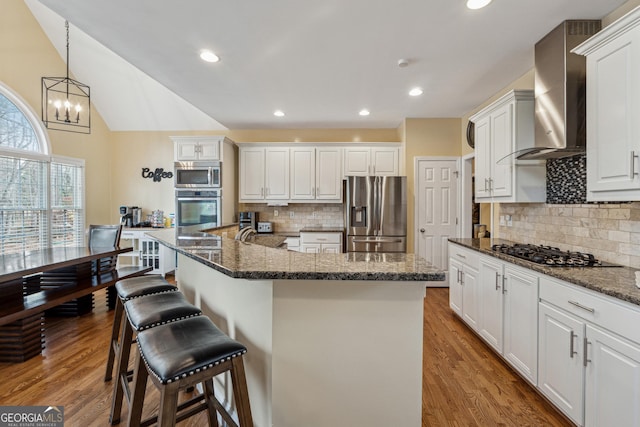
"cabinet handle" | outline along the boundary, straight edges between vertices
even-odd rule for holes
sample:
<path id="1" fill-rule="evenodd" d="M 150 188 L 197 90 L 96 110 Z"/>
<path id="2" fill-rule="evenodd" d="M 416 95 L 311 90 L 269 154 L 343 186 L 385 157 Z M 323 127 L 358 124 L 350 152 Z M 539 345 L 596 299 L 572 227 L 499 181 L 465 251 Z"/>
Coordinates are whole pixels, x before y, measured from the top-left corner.
<path id="1" fill-rule="evenodd" d="M 499 290 L 500 289 L 499 282 L 500 274 L 496 272 L 496 277 L 495 284 L 496 290 Z"/>
<path id="2" fill-rule="evenodd" d="M 574 301 L 568 300 L 568 304 L 569 303 L 579 308 L 589 312 L 592 313 L 596 312 L 595 311 L 595 309 L 583 305 L 579 303 Z"/>
<path id="3" fill-rule="evenodd" d="M 462 271 L 460 271 L 461 279 L 461 285 L 462 285 L 466 284 L 464 282 L 464 272 Z"/>
<path id="4" fill-rule="evenodd" d="M 461 258 L 466 259 L 466 256 L 459 253 L 456 254 L 456 255 Z"/>
<path id="5" fill-rule="evenodd" d="M 487 191 L 488 191 L 488 180 L 486 177 L 484 180 L 485 185 L 484 186 L 484 190 Z"/>
<path id="6" fill-rule="evenodd" d="M 461 270 L 457 270 L 457 283 L 461 284 Z"/>
<path id="7" fill-rule="evenodd" d="M 327 239 L 325 238 L 318 238 L 315 240 L 322 241 L 327 241 Z"/>
<path id="8" fill-rule="evenodd" d="M 492 191 L 493 191 L 493 179 L 491 178 L 488 179 L 489 183 L 489 190 Z"/>
<path id="9" fill-rule="evenodd" d="M 262 186 L 261 191 L 261 197 L 264 197 L 264 189 Z"/>
<path id="10" fill-rule="evenodd" d="M 503 294 L 507 293 L 506 282 L 506 277 L 504 274 L 502 277 L 502 292 Z"/>
<path id="11" fill-rule="evenodd" d="M 576 351 L 574 351 L 574 338 L 577 338 L 577 334 L 574 333 L 574 331 L 571 331 L 570 334 L 570 358 L 573 358 L 573 356 L 578 354 L 578 352 Z"/>
<path id="12" fill-rule="evenodd" d="M 588 345 L 592 344 L 588 341 L 587 337 L 584 337 L 583 343 L 584 343 L 583 363 L 584 367 L 587 367 L 587 365 L 590 361 L 591 363 L 591 359 L 588 359 Z"/>
<path id="13" fill-rule="evenodd" d="M 376 168 L 375 165 L 372 165 L 373 174 L 374 176 L 376 172 Z"/>
<path id="14" fill-rule="evenodd" d="M 312 188 L 312 197 L 314 197 L 315 199 L 316 193 L 316 188 L 314 188 L 316 187 Z"/>
<path id="15" fill-rule="evenodd" d="M 639 156 L 635 151 L 631 151 L 630 162 L 630 179 L 634 180 L 635 175 L 637 175 L 637 173 L 635 171 L 635 159 L 639 157 Z"/>

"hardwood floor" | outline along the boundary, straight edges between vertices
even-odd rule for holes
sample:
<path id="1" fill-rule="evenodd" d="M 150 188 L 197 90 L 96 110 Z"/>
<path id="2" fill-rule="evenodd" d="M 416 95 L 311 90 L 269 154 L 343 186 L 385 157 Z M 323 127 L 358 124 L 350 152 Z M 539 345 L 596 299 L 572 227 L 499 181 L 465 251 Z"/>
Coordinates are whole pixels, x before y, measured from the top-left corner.
<path id="1" fill-rule="evenodd" d="M 471 332 L 452 313 L 448 306 L 448 288 L 429 288 L 425 302 L 423 401 L 423 426 L 567 426 L 571 425 L 501 361 Z M 112 383 L 104 383 L 103 378 L 113 314 L 107 311 L 103 292 L 97 292 L 94 313 L 77 318 L 46 319 L 46 348 L 41 356 L 19 364 L 0 364 L 0 405 L 64 405 L 66 427 L 107 426 L 111 401 Z M 159 397 L 155 389 L 149 385 L 145 417 L 156 411 Z M 179 424 L 183 426 L 201 426 L 207 423 L 204 413 Z"/>

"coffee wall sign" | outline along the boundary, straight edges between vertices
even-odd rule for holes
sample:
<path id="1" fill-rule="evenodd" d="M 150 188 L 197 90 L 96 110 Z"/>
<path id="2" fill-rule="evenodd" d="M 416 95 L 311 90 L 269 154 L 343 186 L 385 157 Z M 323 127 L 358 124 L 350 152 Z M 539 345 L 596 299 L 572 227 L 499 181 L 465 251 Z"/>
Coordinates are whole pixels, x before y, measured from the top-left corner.
<path id="1" fill-rule="evenodd" d="M 155 182 L 160 182 L 162 178 L 168 179 L 173 178 L 173 172 L 169 171 L 166 171 L 162 168 L 156 168 L 152 172 L 151 168 L 142 168 L 142 177 L 147 179 L 151 179 Z"/>

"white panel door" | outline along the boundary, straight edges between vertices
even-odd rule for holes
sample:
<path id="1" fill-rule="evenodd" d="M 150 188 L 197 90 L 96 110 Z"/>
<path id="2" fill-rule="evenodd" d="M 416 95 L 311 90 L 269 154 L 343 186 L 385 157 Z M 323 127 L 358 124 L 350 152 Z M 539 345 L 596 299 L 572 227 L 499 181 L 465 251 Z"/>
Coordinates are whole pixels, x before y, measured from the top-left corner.
<path id="1" fill-rule="evenodd" d="M 640 347 L 603 330 L 587 325 L 586 329 L 587 345 L 587 356 L 585 402 L 585 426 L 640 426 Z"/>
<path id="2" fill-rule="evenodd" d="M 342 200 L 342 179 L 341 158 L 342 150 L 339 148 L 318 147 L 316 150 L 316 166 L 315 170 L 316 176 L 316 187 L 315 196 L 317 200 Z"/>
<path id="3" fill-rule="evenodd" d="M 372 162 L 371 169 L 372 167 L 371 174 L 381 176 L 397 176 L 399 172 L 399 149 L 392 147 L 378 147 L 371 149 L 371 158 Z"/>
<path id="4" fill-rule="evenodd" d="M 583 394 L 584 386 L 583 343 L 585 324 L 579 320 L 541 301 L 539 307 L 539 372 L 538 389 L 557 407 L 578 425 L 583 425 Z"/>
<path id="5" fill-rule="evenodd" d="M 286 147 L 265 148 L 265 199 L 270 200 L 284 200 L 289 199 L 289 169 L 290 149 Z"/>
<path id="6" fill-rule="evenodd" d="M 503 355 L 519 372 L 535 386 L 538 380 L 538 303 L 539 297 L 538 276 L 526 270 L 505 263 L 503 288 L 504 300 L 504 334 Z"/>
<path id="7" fill-rule="evenodd" d="M 490 125 L 488 116 L 475 124 L 475 197 L 479 199 L 491 197 L 490 184 L 489 180 L 492 174 L 491 159 Z"/>
<path id="8" fill-rule="evenodd" d="M 240 148 L 240 165 L 239 169 L 240 173 L 239 181 L 240 189 L 240 200 L 264 200 L 265 192 L 264 184 L 265 176 L 265 152 L 264 148 Z"/>
<path id="9" fill-rule="evenodd" d="M 587 106 L 589 143 L 587 145 L 587 186 L 589 191 L 623 190 L 640 188 L 639 161 L 631 156 L 640 155 L 640 127 L 637 122 L 640 111 L 640 84 L 637 79 L 640 68 L 640 39 L 637 33 L 640 29 L 636 29 L 620 36 L 588 57 L 587 70 L 589 78 L 589 98 Z"/>
<path id="10" fill-rule="evenodd" d="M 366 176 L 370 175 L 370 147 L 349 147 L 344 149 L 344 176 Z"/>
<path id="11" fill-rule="evenodd" d="M 449 258 L 448 249 L 448 238 L 457 236 L 457 189 L 458 183 L 457 160 L 420 160 L 418 164 L 418 214 L 416 240 L 418 247 L 418 254 L 440 269 L 447 271 Z"/>
<path id="12" fill-rule="evenodd" d="M 291 199 L 298 200 L 314 200 L 316 195 L 316 184 L 315 180 L 316 174 L 315 168 L 316 164 L 315 157 L 315 149 L 312 147 L 297 147 L 291 149 L 290 153 L 291 157 L 291 170 L 290 177 Z"/>
<path id="13" fill-rule="evenodd" d="M 479 318 L 480 322 L 479 329 L 479 333 L 485 340 L 489 344 L 500 354 L 502 354 L 503 348 L 503 300 L 502 285 L 503 263 L 488 257 L 481 257 L 478 283 L 479 291 L 478 296 L 480 300 L 480 308 L 481 312 Z"/>
<path id="14" fill-rule="evenodd" d="M 506 197 L 512 195 L 512 158 L 498 162 L 505 157 L 513 152 L 513 146 L 512 113 L 513 104 L 508 104 L 492 113 L 491 116 L 491 163 L 492 174 L 490 184 L 491 193 L 493 197 Z"/>

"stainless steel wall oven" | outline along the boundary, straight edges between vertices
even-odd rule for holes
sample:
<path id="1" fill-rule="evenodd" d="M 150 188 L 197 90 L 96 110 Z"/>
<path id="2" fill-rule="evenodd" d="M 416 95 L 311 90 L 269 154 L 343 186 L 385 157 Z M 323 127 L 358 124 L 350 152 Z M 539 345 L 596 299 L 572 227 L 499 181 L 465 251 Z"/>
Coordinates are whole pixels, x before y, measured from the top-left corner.
<path id="1" fill-rule="evenodd" d="M 221 225 L 221 208 L 222 190 L 218 189 L 198 190 L 188 190 L 176 189 L 176 227 L 183 227 L 201 224 L 209 224 L 213 227 Z"/>

